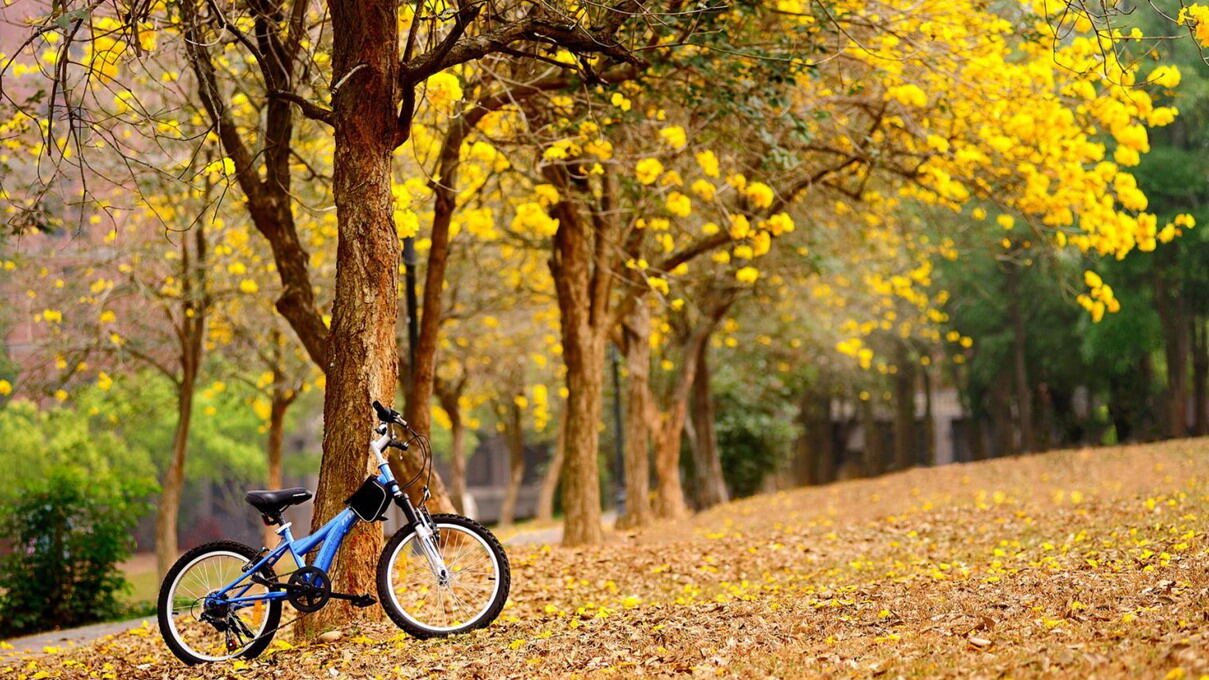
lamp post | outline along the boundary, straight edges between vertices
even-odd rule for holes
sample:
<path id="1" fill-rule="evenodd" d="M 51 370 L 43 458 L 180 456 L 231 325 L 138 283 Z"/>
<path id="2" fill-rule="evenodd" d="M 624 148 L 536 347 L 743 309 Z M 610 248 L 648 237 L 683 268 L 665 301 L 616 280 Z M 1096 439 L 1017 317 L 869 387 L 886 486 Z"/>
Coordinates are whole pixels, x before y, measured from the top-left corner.
<path id="1" fill-rule="evenodd" d="M 418 317 L 416 287 L 416 260 L 415 241 L 414 237 L 404 237 L 403 242 L 402 258 L 405 270 L 405 294 L 407 309 L 409 373 L 408 379 L 409 385 L 411 378 L 410 373 L 414 368 L 416 347 L 418 343 Z"/>
<path id="2" fill-rule="evenodd" d="M 613 388 L 614 392 L 613 408 L 614 422 L 614 436 L 616 448 L 614 480 L 615 480 L 617 512 L 619 517 L 624 513 L 624 508 L 626 492 L 624 476 L 624 455 L 625 441 L 622 411 L 619 359 L 616 345 L 609 344 Z"/>

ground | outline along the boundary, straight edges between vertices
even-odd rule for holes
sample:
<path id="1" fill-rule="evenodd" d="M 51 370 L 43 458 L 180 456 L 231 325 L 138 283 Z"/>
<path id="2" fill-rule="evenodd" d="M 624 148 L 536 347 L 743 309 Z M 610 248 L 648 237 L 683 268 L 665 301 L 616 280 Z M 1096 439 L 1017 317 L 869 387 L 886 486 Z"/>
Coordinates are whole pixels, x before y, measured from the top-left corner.
<path id="1" fill-rule="evenodd" d="M 543 546 L 511 547 L 515 581 L 511 601 L 500 620 L 485 630 L 453 639 L 416 642 L 384 623 L 348 631 L 336 642 L 294 646 L 282 639 L 261 659 L 187 669 L 171 658 L 153 628 L 139 628 L 75 648 L 0 658 L 0 678 L 325 678 L 750 677 L 881 676 L 991 678 L 1040 676 L 1198 678 L 1209 674 L 1209 439 L 1144 446 L 1074 451 L 935 468 L 756 497 L 638 533 L 615 534 L 606 546 L 577 549 Z"/>

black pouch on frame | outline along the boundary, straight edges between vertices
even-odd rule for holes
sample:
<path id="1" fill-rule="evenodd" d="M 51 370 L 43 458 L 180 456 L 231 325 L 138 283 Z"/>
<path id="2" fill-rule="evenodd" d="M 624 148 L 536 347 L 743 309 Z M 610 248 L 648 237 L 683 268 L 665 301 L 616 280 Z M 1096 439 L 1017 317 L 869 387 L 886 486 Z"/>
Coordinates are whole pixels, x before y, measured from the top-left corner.
<path id="1" fill-rule="evenodd" d="M 363 521 L 369 522 L 386 519 L 384 514 L 391 501 L 391 496 L 387 489 L 378 481 L 376 477 L 370 476 L 365 481 L 344 503 Z"/>

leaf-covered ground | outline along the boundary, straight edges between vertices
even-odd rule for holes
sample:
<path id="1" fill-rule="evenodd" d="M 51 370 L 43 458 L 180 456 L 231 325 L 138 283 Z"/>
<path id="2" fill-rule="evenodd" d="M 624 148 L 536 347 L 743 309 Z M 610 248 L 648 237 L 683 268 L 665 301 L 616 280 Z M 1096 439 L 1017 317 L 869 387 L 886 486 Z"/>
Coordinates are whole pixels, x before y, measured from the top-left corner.
<path id="1" fill-rule="evenodd" d="M 617 534 L 608 545 L 584 550 L 530 545 L 510 549 L 515 571 L 512 599 L 500 620 L 486 630 L 453 639 L 417 642 L 385 624 L 347 631 L 337 642 L 294 647 L 283 640 L 261 659 L 188 669 L 171 658 L 154 629 L 136 629 L 84 647 L 0 659 L 0 678 L 300 678 L 771 677 L 1128 677 L 1197 678 L 1209 676 L 1209 440 L 1189 440 L 1159 445 L 1063 452 L 931 469 L 752 498 L 637 534 Z"/>

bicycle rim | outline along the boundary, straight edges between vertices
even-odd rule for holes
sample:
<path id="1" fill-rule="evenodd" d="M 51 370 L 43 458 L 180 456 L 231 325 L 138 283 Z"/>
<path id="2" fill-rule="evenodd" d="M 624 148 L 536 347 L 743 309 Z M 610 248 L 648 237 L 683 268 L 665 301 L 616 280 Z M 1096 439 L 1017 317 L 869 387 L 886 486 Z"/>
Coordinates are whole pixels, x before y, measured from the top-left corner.
<path id="1" fill-rule="evenodd" d="M 248 561 L 246 557 L 225 550 L 200 554 L 176 575 L 169 592 L 168 626 L 173 637 L 186 651 L 204 661 L 219 661 L 233 658 L 245 651 L 265 632 L 269 619 L 270 602 L 262 599 L 246 605 L 232 606 L 220 619 L 223 630 L 203 618 L 206 611 L 205 602 L 206 596 L 221 589 L 239 577 Z M 258 597 L 268 594 L 268 588 L 246 581 L 229 592 L 227 596 Z"/>
<path id="2" fill-rule="evenodd" d="M 448 583 L 441 584 L 422 551 L 417 534 L 413 531 L 390 555 L 388 584 L 389 596 L 399 613 L 413 625 L 434 633 L 448 633 L 470 629 L 480 622 L 489 610 L 500 591 L 500 564 L 498 558 L 485 539 L 469 529 L 456 524 L 437 523 L 440 537 L 438 547 L 450 575 Z"/>

